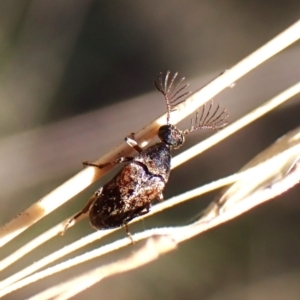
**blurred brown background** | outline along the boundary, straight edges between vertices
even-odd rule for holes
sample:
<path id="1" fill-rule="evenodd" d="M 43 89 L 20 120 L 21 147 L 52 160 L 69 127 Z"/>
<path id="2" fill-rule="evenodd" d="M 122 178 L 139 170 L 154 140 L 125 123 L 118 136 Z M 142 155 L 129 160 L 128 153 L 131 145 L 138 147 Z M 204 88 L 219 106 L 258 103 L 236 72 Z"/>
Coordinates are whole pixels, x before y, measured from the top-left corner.
<path id="1" fill-rule="evenodd" d="M 166 108 L 162 98 L 154 89 L 152 81 L 162 71 L 170 70 L 188 78 L 193 92 L 222 71 L 229 68 L 292 24 L 300 17 L 300 4 L 299 0 L 271 1 L 209 1 L 205 0 L 149 1 L 57 1 L 20 1 L 0 1 L 0 155 L 1 159 L 0 178 L 0 224 L 4 223 L 80 170 L 82 161 L 96 159 L 113 147 L 119 144 L 128 133 L 136 131 L 164 112 Z M 249 299 L 300 299 L 300 217 L 299 186 L 286 194 L 223 226 L 185 243 L 176 251 L 141 269 L 108 279 L 79 295 L 75 299 Z M 250 159 L 285 133 L 299 125 L 299 96 L 229 139 L 174 171 L 165 192 L 165 199 L 236 171 Z M 214 100 L 229 110 L 231 122 L 300 80 L 300 44 L 298 43 L 273 58 L 238 82 L 234 88 L 226 90 Z M 28 230 L 1 250 L 1 258 L 32 237 L 71 215 L 81 208 L 96 188 L 113 175 L 109 173 L 105 178 Z M 133 232 L 158 226 L 188 224 L 217 194 L 209 194 L 130 227 Z M 2 278 L 41 257 L 92 231 L 87 221 L 83 221 L 65 235 L 54 239 L 1 274 Z M 51 285 L 92 267 L 111 261 L 134 251 L 132 246 L 120 253 L 96 260 L 42 281 L 21 291 L 9 295 L 4 299 L 23 299 Z M 189 137 L 181 152 L 211 133 L 198 132 Z M 121 231 L 103 242 L 109 242 L 125 235 Z M 100 241 L 75 254 L 104 244 Z"/>

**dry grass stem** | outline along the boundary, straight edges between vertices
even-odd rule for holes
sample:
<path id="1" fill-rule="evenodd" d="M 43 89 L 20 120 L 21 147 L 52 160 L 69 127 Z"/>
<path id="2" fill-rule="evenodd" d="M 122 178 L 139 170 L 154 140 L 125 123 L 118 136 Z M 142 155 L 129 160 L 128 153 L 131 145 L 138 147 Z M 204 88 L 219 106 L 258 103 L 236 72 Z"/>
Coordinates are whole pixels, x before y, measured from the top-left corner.
<path id="1" fill-rule="evenodd" d="M 240 186 L 241 182 L 246 182 L 244 191 L 250 188 L 248 182 L 254 172 L 258 172 L 254 167 L 254 170 L 251 169 L 219 180 L 177 196 L 154 206 L 148 215 L 136 219 L 132 221 L 132 223 L 138 221 L 143 218 L 150 216 L 164 210 L 205 193 L 237 181 L 237 186 Z M 0 288 L 3 288 L 25 277 L 58 259 L 66 255 L 115 231 L 113 230 L 95 232 L 53 253 L 32 265 L 26 268 L 1 282 L 0 283 Z M 215 139 L 215 136 L 224 138 L 223 130 L 225 132 L 225 136 L 230 134 L 254 120 L 283 102 L 289 99 L 296 93 L 300 93 L 300 83 L 298 83 L 267 102 L 250 113 L 208 139 Z M 61 231 L 65 222 L 64 220 L 63 222 L 44 233 L 19 249 L 3 260 L 1 262 L 2 269 L 17 261 L 20 258 L 35 248 L 56 235 Z M 268 176 L 279 174 L 278 168 L 283 164 L 279 162 L 281 158 L 285 156 L 280 152 L 281 156 L 276 157 L 276 162 L 270 166 L 277 166 L 277 168 L 267 168 L 268 172 L 275 171 Z M 200 154 L 203 150 L 200 146 L 196 147 Z M 234 184 L 232 189 L 236 192 L 235 186 Z M 271 157 L 269 152 L 266 157 Z M 259 174 L 266 174 L 266 172 L 262 173 L 259 171 Z M 207 143 L 207 139 L 206 141 L 199 144 Z M 174 158 L 176 162 L 178 156 Z M 191 151 L 187 150 L 185 153 Z M 283 150 L 281 146 L 281 151 Z"/>
<path id="2" fill-rule="evenodd" d="M 194 234 L 198 234 L 229 220 L 239 215 L 253 207 L 253 203 L 258 205 L 277 196 L 292 187 L 299 182 L 300 178 L 299 159 L 300 161 L 300 128 L 297 128 L 284 136 L 257 156 L 244 167 L 241 172 L 203 187 L 194 190 L 178 196 L 155 206 L 148 216 L 203 193 L 231 182 L 236 181 L 223 195 L 219 202 L 218 206 L 214 203 L 210 205 L 200 220 L 193 225 L 185 226 L 186 230 L 201 222 L 201 229 Z M 1 282 L 1 286 L 0 296 L 50 275 L 52 275 L 65 269 L 94 258 L 108 253 L 130 244 L 130 241 L 126 238 L 87 253 L 37 273 L 22 280 L 20 280 L 57 259 L 85 245 L 86 242 L 92 242 L 93 238 L 99 238 L 104 235 L 110 233 L 110 231 L 98 231 L 48 256 Z M 178 229 L 180 233 L 182 228 L 173 228 L 157 229 L 155 235 L 164 233 L 172 231 L 172 238 L 181 242 L 193 236 L 191 233 L 179 234 L 180 238 L 178 240 Z M 134 235 L 136 241 L 152 236 L 154 232 L 150 231 L 143 232 L 147 235 Z M 142 218 L 138 218 L 133 221 L 137 221 Z"/>
<path id="3" fill-rule="evenodd" d="M 104 278 L 123 272 L 125 272 L 146 264 L 158 258 L 159 256 L 176 248 L 176 242 L 165 236 L 155 236 L 155 237 L 148 239 L 144 246 L 129 257 L 115 262 L 106 266 L 100 267 L 86 273 L 78 279 L 72 279 L 68 281 L 40 293 L 30 298 L 30 300 L 47 299 L 57 296 L 55 299 L 68 299 L 96 283 Z"/>
<path id="4" fill-rule="evenodd" d="M 218 201 L 211 204 L 197 221 L 187 226 L 154 229 L 144 231 L 133 236 L 134 241 L 148 240 L 139 250 L 125 259 L 100 267 L 39 293 L 30 299 L 68 299 L 107 277 L 137 268 L 156 259 L 162 254 L 175 249 L 178 244 L 232 219 L 288 190 L 298 183 L 300 179 L 300 127 L 287 134 L 248 163 L 240 172 L 177 196 L 156 205 L 152 209 L 147 215 L 134 219 L 131 223 L 136 222 L 178 204 L 218 188 L 231 184 Z M 200 106 L 250 71 L 300 38 L 300 20 L 210 83 L 192 95 L 184 102 L 179 104 L 170 117 L 171 123 L 176 124 L 194 111 Z M 41 271 L 37 271 L 70 253 L 119 229 L 104 231 L 97 231 L 49 255 L 0 282 L 0 297 L 39 280 L 71 267 L 92 259 L 117 250 L 130 244 L 130 240 L 126 237 Z M 12 220 L 0 228 L 0 248 L 33 224 L 66 202 L 109 171 L 111 166 L 104 169 L 92 168 L 86 168 L 31 206 Z M 300 92 L 300 81 L 257 108 L 248 114 L 207 139 L 177 156 L 172 161 L 172 168 L 176 167 L 214 145 L 275 108 Z M 43 243 L 60 233 L 66 224 L 65 220 L 23 246 L 0 262 L 0 269 L 3 270 Z M 156 135 L 157 129 L 166 121 L 166 113 L 135 134 L 136 139 L 144 148 Z M 134 150 L 123 143 L 98 160 L 96 164 L 114 160 L 121 155 L 126 156 L 133 154 Z"/>
<path id="5" fill-rule="evenodd" d="M 176 107 L 177 111 L 172 114 L 171 118 L 171 122 L 175 124 L 197 109 L 197 108 L 210 99 L 254 68 L 293 43 L 300 38 L 300 20 L 266 44 L 240 62 L 224 74 L 187 99 L 188 100 Z M 88 168 L 82 171 L 50 193 L 31 206 L 12 220 L 0 228 L 0 246 L 2 246 L 33 224 L 46 215 L 63 204 L 81 191 L 109 170 L 109 167 L 104 170 Z M 136 133 L 136 138 L 139 143 L 144 146 L 154 137 L 159 126 L 165 122 L 166 115 L 164 115 Z M 133 150 L 124 143 L 123 143 L 98 160 L 94 163 L 101 163 L 114 160 L 120 155 L 131 155 Z"/>
<path id="6" fill-rule="evenodd" d="M 299 165 L 300 157 L 300 128 L 297 128 L 286 135 L 249 162 L 250 169 L 247 169 L 241 172 L 239 181 L 227 190 L 230 191 L 235 185 L 233 196 L 242 192 L 243 196 L 229 205 L 230 199 L 223 203 L 223 208 L 212 216 L 211 213 L 217 207 L 212 204 L 204 216 L 192 224 L 187 226 L 167 228 L 163 228 L 148 230 L 134 235 L 134 240 L 139 241 L 145 239 L 153 238 L 155 243 L 151 245 L 151 253 L 149 253 L 149 242 L 137 252 L 126 259 L 104 266 L 99 267 L 95 269 L 41 293 L 31 299 L 48 299 L 55 296 L 59 299 L 66 299 L 77 294 L 87 288 L 98 282 L 104 278 L 142 266 L 157 258 L 159 254 L 175 249 L 175 245 L 182 242 L 238 216 L 286 191 L 300 182 L 300 169 Z M 10 292 L 25 285 L 60 271 L 69 266 L 76 264 L 103 254 L 105 250 L 112 251 L 131 243 L 127 237 L 111 244 L 89 252 L 63 263 L 57 265 L 28 277 L 14 284 L 0 292 L 0 296 L 4 293 Z M 252 190 L 244 194 L 244 186 L 238 183 L 246 181 L 249 184 L 257 174 L 269 174 L 270 166 L 276 166 L 277 172 L 273 172 L 274 177 L 268 177 L 264 180 Z M 269 155 L 272 157 L 268 159 L 264 158 Z M 226 191 L 224 195 L 229 195 Z M 281 176 L 275 176 L 279 173 Z M 167 240 L 172 243 L 166 243 Z M 286 149 L 282 152 L 282 148 Z"/>
<path id="7" fill-rule="evenodd" d="M 229 125 L 225 128 L 203 141 L 183 152 L 175 157 L 172 161 L 172 169 L 182 164 L 186 161 L 203 152 L 224 139 L 261 117 L 267 113 L 271 111 L 278 106 L 289 100 L 294 96 L 300 92 L 300 81 L 298 83 L 292 86 L 278 95 L 263 104 L 235 122 Z"/>

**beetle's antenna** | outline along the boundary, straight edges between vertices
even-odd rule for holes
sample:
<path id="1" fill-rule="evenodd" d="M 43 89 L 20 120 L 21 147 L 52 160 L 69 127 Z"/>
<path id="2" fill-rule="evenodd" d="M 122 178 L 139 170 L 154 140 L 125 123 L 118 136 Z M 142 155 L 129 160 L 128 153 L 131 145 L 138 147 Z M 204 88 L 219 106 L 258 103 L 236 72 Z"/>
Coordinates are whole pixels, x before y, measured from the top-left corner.
<path id="1" fill-rule="evenodd" d="M 188 88 L 188 84 L 182 85 L 184 86 L 181 85 L 185 78 L 180 79 L 177 83 L 175 82 L 178 75 L 176 71 L 169 84 L 169 79 L 170 71 L 167 71 L 166 75 L 164 77 L 161 71 L 160 74 L 158 82 L 154 80 L 154 84 L 157 90 L 162 93 L 165 99 L 167 107 L 167 124 L 169 124 L 170 118 L 170 113 L 175 110 L 174 109 L 175 106 L 185 101 L 186 96 L 190 94 L 190 90 L 185 92 L 183 91 L 187 86 Z"/>
<path id="2" fill-rule="evenodd" d="M 185 130 L 183 133 L 186 135 L 196 130 L 201 129 L 220 129 L 224 127 L 228 124 L 228 114 L 226 110 L 226 109 L 220 111 L 220 107 L 219 103 L 218 105 L 214 110 L 213 105 L 213 101 L 212 99 L 209 103 L 208 109 L 207 107 L 207 103 L 201 106 L 201 108 L 197 110 L 195 120 L 191 119 L 191 122 L 190 129 Z M 201 110 L 200 117 L 199 116 L 199 110 Z"/>

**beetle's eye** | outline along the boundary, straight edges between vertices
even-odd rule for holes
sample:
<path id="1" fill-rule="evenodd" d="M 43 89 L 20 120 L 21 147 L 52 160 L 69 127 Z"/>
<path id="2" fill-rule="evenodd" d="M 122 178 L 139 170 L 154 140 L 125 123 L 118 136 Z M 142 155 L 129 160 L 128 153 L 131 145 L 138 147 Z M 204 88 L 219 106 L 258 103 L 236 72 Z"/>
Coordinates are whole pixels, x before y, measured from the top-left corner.
<path id="1" fill-rule="evenodd" d="M 161 140 L 164 143 L 175 149 L 181 146 L 184 142 L 184 136 L 181 131 L 180 131 L 173 125 L 164 125 L 160 127 L 158 132 L 158 136 Z"/>

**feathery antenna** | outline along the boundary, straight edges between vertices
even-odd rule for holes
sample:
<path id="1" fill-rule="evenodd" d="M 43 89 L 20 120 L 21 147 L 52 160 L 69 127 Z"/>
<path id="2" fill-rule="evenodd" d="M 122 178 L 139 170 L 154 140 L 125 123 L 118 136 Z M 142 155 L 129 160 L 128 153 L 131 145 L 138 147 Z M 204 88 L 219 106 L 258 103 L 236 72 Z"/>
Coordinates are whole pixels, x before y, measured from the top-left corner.
<path id="1" fill-rule="evenodd" d="M 220 111 L 220 107 L 219 103 L 218 105 L 214 110 L 213 105 L 213 100 L 211 100 L 200 107 L 197 111 L 195 120 L 191 119 L 191 122 L 190 129 L 185 130 L 183 133 L 186 135 L 190 133 L 199 129 L 220 129 L 224 127 L 228 124 L 228 120 L 227 119 L 229 115 L 228 114 L 226 110 L 226 109 Z M 209 104 L 208 109 L 207 106 L 208 102 Z M 199 112 L 201 109 L 200 115 L 199 117 Z"/>
<path id="2" fill-rule="evenodd" d="M 184 88 L 188 87 L 188 84 L 182 85 L 182 83 L 185 79 L 184 77 L 181 79 L 176 83 L 176 79 L 178 75 L 178 72 L 175 73 L 172 78 L 169 84 L 169 81 L 170 71 L 167 71 L 166 75 L 164 77 L 162 72 L 160 72 L 160 74 L 158 82 L 154 80 L 154 84 L 157 90 L 162 93 L 165 99 L 167 107 L 167 124 L 169 124 L 170 118 L 170 113 L 175 110 L 174 107 L 179 104 L 185 101 L 186 96 L 190 94 L 190 91 L 188 91 L 184 92 Z"/>

